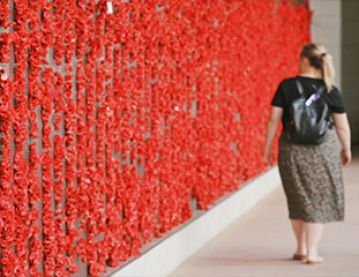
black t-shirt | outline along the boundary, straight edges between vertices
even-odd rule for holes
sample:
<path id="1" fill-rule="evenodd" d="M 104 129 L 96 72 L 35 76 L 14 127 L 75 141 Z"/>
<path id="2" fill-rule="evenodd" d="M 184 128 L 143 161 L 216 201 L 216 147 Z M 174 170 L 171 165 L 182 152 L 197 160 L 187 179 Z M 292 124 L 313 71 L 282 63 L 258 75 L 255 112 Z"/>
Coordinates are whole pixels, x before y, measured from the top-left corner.
<path id="1" fill-rule="evenodd" d="M 319 87 L 324 85 L 324 80 L 312 77 L 300 76 L 296 76 L 290 78 L 284 79 L 279 85 L 272 100 L 271 104 L 274 106 L 283 107 L 283 113 L 282 120 L 285 129 L 285 123 L 289 117 L 289 107 L 293 101 L 300 97 L 298 89 L 294 80 L 298 79 L 302 85 L 306 98 L 316 91 Z M 330 113 L 345 113 L 345 109 L 342 97 L 340 92 L 336 86 L 333 86 L 330 92 L 324 91 L 321 95 L 322 98 L 328 105 Z"/>

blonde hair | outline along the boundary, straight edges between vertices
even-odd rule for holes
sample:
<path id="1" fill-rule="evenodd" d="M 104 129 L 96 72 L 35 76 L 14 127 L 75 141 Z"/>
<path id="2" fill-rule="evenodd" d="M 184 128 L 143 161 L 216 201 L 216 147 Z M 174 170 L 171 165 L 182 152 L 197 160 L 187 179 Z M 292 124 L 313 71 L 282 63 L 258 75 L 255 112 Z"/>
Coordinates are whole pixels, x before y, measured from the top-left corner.
<path id="1" fill-rule="evenodd" d="M 310 43 L 303 46 L 300 56 L 308 59 L 311 66 L 317 69 L 321 70 L 322 75 L 325 85 L 327 92 L 331 91 L 334 84 L 335 69 L 334 68 L 332 56 L 328 53 L 326 49 L 323 45 L 316 43 Z"/>

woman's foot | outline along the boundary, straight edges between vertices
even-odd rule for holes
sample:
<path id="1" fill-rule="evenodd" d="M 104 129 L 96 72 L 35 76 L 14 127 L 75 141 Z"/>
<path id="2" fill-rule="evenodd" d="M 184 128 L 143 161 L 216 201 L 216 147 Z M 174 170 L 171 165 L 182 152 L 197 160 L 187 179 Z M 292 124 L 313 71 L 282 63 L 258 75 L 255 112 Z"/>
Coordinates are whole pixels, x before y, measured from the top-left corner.
<path id="1" fill-rule="evenodd" d="M 306 258 L 306 254 L 296 253 L 295 253 L 292 258 L 293 260 L 304 261 Z"/>
<path id="2" fill-rule="evenodd" d="M 325 260 L 321 257 L 319 256 L 308 256 L 306 260 L 305 259 L 306 263 L 307 264 L 312 265 L 321 263 Z"/>

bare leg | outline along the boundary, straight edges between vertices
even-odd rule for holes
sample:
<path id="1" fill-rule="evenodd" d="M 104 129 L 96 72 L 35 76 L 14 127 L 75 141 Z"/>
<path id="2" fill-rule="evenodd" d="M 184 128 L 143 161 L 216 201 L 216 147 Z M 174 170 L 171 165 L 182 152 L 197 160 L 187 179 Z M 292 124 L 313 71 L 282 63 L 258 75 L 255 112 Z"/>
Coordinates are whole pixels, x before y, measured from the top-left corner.
<path id="1" fill-rule="evenodd" d="M 304 221 L 302 220 L 296 219 L 292 219 L 291 222 L 293 230 L 294 231 L 297 243 L 297 248 L 295 254 L 300 255 L 307 255 L 307 247 L 305 235 L 304 225 Z"/>
<path id="2" fill-rule="evenodd" d="M 324 227 L 324 225 L 320 223 L 315 223 L 305 222 L 304 225 L 305 234 L 306 238 L 306 243 L 308 252 L 307 259 L 313 261 L 323 261 L 322 257 L 320 257 L 318 253 L 318 249 L 319 243 L 321 239 Z"/>

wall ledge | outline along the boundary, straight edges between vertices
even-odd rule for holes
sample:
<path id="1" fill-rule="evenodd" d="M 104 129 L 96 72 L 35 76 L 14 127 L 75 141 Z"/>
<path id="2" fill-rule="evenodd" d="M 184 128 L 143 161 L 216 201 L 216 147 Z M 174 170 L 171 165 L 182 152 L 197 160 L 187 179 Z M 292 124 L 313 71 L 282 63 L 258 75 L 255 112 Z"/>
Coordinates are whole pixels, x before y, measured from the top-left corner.
<path id="1" fill-rule="evenodd" d="M 117 277 L 166 276 L 176 269 L 180 264 L 197 251 L 221 232 L 230 224 L 239 218 L 280 185 L 280 178 L 277 165 L 244 184 L 237 190 L 222 199 L 203 213 L 177 228 L 151 247 L 150 247 L 138 257 L 121 266 L 121 268 L 114 272 L 108 272 L 109 276 Z"/>

